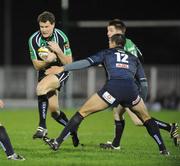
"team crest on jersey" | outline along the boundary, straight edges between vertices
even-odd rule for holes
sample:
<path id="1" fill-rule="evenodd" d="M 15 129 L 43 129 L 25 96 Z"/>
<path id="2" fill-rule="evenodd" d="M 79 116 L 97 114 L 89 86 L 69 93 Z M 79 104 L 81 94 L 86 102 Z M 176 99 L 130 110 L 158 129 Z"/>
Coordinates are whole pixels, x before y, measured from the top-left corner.
<path id="1" fill-rule="evenodd" d="M 64 49 L 69 49 L 70 47 L 69 42 L 65 43 L 64 47 L 66 48 Z"/>
<path id="2" fill-rule="evenodd" d="M 113 104 L 116 99 L 106 91 L 107 92 L 104 92 L 102 96 L 108 103 Z"/>
<path id="3" fill-rule="evenodd" d="M 127 64 L 120 63 L 116 63 L 116 67 L 119 68 L 123 68 L 128 69 L 129 67 L 129 65 Z"/>

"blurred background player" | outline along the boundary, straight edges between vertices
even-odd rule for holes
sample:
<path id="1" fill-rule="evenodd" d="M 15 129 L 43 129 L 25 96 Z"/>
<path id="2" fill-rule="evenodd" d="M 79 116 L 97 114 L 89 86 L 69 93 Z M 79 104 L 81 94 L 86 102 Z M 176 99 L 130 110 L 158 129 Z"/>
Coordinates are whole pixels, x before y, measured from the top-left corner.
<path id="1" fill-rule="evenodd" d="M 120 105 L 117 107 L 113 108 L 113 113 L 115 124 L 115 129 L 114 138 L 112 142 L 111 141 L 107 141 L 107 143 L 102 143 L 99 145 L 103 148 L 120 149 L 120 141 L 124 130 L 125 124 L 125 120 L 123 115 L 126 111 L 127 112 L 134 124 L 138 126 L 143 126 L 142 122 L 133 112 L 128 109 L 130 108 L 124 108 Z M 125 34 L 126 32 L 126 26 L 124 22 L 118 19 L 114 19 L 110 21 L 109 22 L 107 28 L 107 34 L 108 38 L 110 38 L 115 34 Z M 163 129 L 169 132 L 171 137 L 173 139 L 175 146 L 178 146 L 179 142 L 178 136 L 179 138 L 178 129 L 178 124 L 176 123 L 172 123 L 170 124 L 153 118 L 156 122 L 161 130 L 162 129 Z M 126 43 L 123 49 L 129 52 L 136 57 L 138 57 L 141 61 L 142 63 L 143 58 L 141 53 L 139 49 L 137 47 L 130 39 L 126 38 Z M 148 79 L 144 78 L 140 80 L 136 80 L 140 93 L 141 96 L 144 101 L 146 101 L 148 90 L 148 85 L 147 80 Z M 144 70 L 143 67 L 142 70 Z"/>
<path id="2" fill-rule="evenodd" d="M 11 160 L 23 160 L 21 161 L 25 160 L 25 158 L 15 153 L 9 137 L 7 132 L 6 131 L 5 127 L 0 123 L 0 144 L 5 152 L 6 154 L 8 159 Z M 4 107 L 4 103 L 1 99 L 0 101 L 0 108 L 3 108 Z"/>
<path id="3" fill-rule="evenodd" d="M 45 11 L 38 16 L 37 21 L 39 25 L 39 30 L 31 35 L 29 39 L 29 49 L 32 62 L 34 67 L 38 72 L 38 82 L 37 89 L 39 116 L 39 125 L 36 132 L 33 136 L 34 139 L 38 138 L 42 138 L 47 135 L 46 117 L 48 108 L 51 113 L 51 115 L 56 121 L 64 126 L 68 123 L 68 119 L 63 111 L 59 111 L 58 91 L 64 85 L 69 76 L 69 72 L 64 72 L 56 76 L 59 78 L 59 85 L 57 89 L 51 88 L 46 86 L 46 83 L 44 83 L 45 76 L 45 70 L 54 65 L 61 66 L 72 62 L 72 54 L 68 39 L 65 33 L 55 27 L 55 18 L 54 14 L 48 11 Z M 79 141 L 76 133 L 72 133 L 72 137 L 74 146 L 78 145 Z M 48 91 L 44 96 L 40 93 L 45 89 Z M 52 87 L 54 86 L 50 78 L 49 80 L 45 80 L 50 83 Z"/>

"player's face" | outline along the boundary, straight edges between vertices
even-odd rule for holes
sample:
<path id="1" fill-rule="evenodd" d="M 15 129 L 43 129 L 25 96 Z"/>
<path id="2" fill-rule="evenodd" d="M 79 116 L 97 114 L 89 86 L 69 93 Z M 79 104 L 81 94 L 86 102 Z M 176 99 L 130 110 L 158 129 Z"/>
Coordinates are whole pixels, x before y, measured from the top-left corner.
<path id="1" fill-rule="evenodd" d="M 41 33 L 44 38 L 46 38 L 50 37 L 53 32 L 55 24 L 51 24 L 48 20 L 47 22 L 43 23 L 45 22 L 39 22 L 39 25 Z"/>
<path id="2" fill-rule="evenodd" d="M 112 37 L 114 34 L 123 34 L 123 33 L 120 29 L 116 29 L 115 26 L 108 26 L 107 29 L 107 34 L 108 38 Z"/>

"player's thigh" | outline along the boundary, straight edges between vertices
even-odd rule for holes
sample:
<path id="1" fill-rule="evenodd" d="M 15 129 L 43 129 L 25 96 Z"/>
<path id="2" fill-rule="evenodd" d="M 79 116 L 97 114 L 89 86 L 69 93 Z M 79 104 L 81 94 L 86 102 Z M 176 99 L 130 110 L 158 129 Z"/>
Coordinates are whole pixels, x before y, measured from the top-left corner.
<path id="1" fill-rule="evenodd" d="M 120 104 L 116 107 L 113 107 L 113 111 L 114 119 L 118 121 L 123 120 L 124 120 L 124 116 L 123 115 L 125 111 L 125 110 Z"/>
<path id="2" fill-rule="evenodd" d="M 52 95 L 52 96 L 48 98 L 49 104 L 48 108 L 50 112 L 55 112 L 59 109 L 59 105 L 58 94 L 57 89 L 54 93 L 54 95 Z"/>
<path id="3" fill-rule="evenodd" d="M 149 119 L 151 118 L 144 103 L 142 99 L 141 99 L 139 103 L 131 108 L 131 109 L 142 121 L 143 122 L 144 122 Z"/>
<path id="4" fill-rule="evenodd" d="M 140 126 L 144 125 L 143 124 L 142 122 L 135 113 L 132 112 L 129 108 L 125 108 L 126 110 L 126 111 L 131 119 L 135 125 Z"/>
<path id="5" fill-rule="evenodd" d="M 97 93 L 96 93 L 90 97 L 83 105 L 80 109 L 79 111 L 82 116 L 85 117 L 92 113 L 94 113 L 102 110 L 108 108 L 106 107 L 110 107 L 109 106 L 105 101 L 101 99 Z"/>
<path id="6" fill-rule="evenodd" d="M 46 91 L 47 92 L 52 91 L 58 88 L 59 86 L 59 82 L 58 78 L 54 75 L 48 75 L 42 79 L 38 84 L 37 87 L 37 92 L 38 90 L 41 91 Z"/>

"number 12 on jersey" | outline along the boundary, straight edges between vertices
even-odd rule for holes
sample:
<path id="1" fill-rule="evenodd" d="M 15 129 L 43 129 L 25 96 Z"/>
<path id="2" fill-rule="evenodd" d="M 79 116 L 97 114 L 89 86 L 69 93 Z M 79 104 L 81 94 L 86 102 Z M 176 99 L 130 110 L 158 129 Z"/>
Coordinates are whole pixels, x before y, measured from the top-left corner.
<path id="1" fill-rule="evenodd" d="M 123 53 L 117 52 L 115 53 L 117 57 L 117 61 L 116 66 L 118 68 L 127 68 L 125 69 L 129 68 L 128 61 L 128 55 Z"/>

